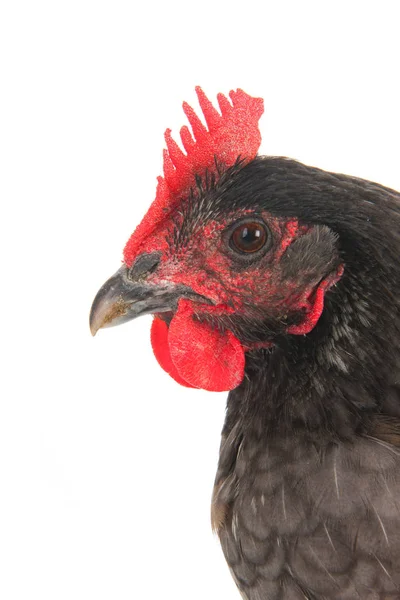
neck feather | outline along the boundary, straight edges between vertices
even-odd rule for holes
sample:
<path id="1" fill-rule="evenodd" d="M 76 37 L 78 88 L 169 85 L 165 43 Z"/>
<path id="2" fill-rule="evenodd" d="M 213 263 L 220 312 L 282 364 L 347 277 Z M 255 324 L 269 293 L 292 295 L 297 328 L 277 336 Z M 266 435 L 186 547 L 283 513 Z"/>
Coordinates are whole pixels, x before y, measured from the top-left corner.
<path id="1" fill-rule="evenodd" d="M 400 417 L 400 404 L 396 381 L 398 373 L 400 338 L 397 319 L 393 317 L 394 306 L 384 302 L 383 293 L 377 281 L 367 282 L 363 273 L 362 286 L 372 285 L 375 293 L 368 295 L 360 289 L 359 278 L 349 275 L 333 290 L 327 294 L 325 309 L 318 324 L 308 336 L 283 336 L 272 350 L 260 350 L 247 354 L 246 377 L 241 385 L 229 394 L 225 434 L 236 424 L 244 433 L 248 428 L 262 436 L 279 434 L 302 433 L 314 440 L 351 439 L 354 435 L 368 430 L 373 416 L 379 412 Z"/>

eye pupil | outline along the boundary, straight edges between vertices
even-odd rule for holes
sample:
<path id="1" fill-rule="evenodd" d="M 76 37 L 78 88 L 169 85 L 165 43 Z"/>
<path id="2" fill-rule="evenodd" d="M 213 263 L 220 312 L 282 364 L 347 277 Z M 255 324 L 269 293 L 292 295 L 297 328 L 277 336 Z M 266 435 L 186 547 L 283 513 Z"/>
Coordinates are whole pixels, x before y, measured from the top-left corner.
<path id="1" fill-rule="evenodd" d="M 246 243 L 250 243 L 250 244 L 257 240 L 261 235 L 261 231 L 258 229 L 253 229 L 246 227 L 242 229 L 241 239 L 242 237 L 242 242 Z"/>
<path id="2" fill-rule="evenodd" d="M 262 223 L 256 222 L 249 223 L 243 223 L 240 225 L 233 231 L 231 240 L 233 248 L 243 253 L 251 253 L 260 250 L 265 244 L 267 237 L 266 230 Z"/>

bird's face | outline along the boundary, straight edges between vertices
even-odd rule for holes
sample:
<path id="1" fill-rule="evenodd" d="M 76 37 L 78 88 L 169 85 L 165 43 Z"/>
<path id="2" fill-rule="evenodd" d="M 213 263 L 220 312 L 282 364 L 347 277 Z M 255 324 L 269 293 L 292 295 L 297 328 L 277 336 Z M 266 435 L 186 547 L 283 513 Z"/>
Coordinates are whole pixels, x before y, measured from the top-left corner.
<path id="1" fill-rule="evenodd" d="M 296 217 L 280 217 L 269 213 L 267 203 L 253 204 L 251 195 L 227 201 L 224 192 L 227 177 L 223 178 L 223 185 L 204 186 L 184 200 L 143 240 L 134 254 L 130 251 L 135 239 L 135 232 L 125 248 L 125 263 L 119 270 L 100 290 L 93 304 L 91 316 L 92 331 L 96 332 L 99 328 L 124 322 L 146 313 L 155 315 L 152 328 L 152 343 L 155 354 L 162 367 L 181 384 L 217 391 L 233 389 L 243 380 L 246 351 L 273 346 L 277 336 L 306 334 L 314 328 L 322 312 L 325 291 L 340 278 L 342 270 L 338 254 L 336 237 L 327 226 L 302 224 Z M 230 189 L 240 180 L 240 170 L 231 176 Z"/>

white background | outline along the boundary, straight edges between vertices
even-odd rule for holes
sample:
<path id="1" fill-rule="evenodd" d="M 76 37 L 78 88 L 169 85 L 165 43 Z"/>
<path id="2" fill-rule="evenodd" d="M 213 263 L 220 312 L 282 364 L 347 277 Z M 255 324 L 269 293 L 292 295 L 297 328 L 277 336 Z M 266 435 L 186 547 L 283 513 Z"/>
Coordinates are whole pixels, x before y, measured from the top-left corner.
<path id="1" fill-rule="evenodd" d="M 263 154 L 284 154 L 323 168 L 350 173 L 400 189 L 399 153 L 400 121 L 398 3 L 394 2 L 186 2 L 3 1 L 0 16 L 0 129 L 2 357 L 0 435 L 0 595 L 3 600 L 39 598 L 43 600 L 133 599 L 218 600 L 239 597 L 209 526 L 209 505 L 224 414 L 225 396 L 180 388 L 156 365 L 149 343 L 150 316 L 90 338 L 87 313 L 98 287 L 119 267 L 123 245 L 153 199 L 156 175 L 160 174 L 164 130 L 168 125 L 176 132 L 185 121 L 180 102 L 185 99 L 197 107 L 193 86 L 199 83 L 214 101 L 216 93 L 238 87 L 265 98 L 265 115 L 261 122 Z"/>

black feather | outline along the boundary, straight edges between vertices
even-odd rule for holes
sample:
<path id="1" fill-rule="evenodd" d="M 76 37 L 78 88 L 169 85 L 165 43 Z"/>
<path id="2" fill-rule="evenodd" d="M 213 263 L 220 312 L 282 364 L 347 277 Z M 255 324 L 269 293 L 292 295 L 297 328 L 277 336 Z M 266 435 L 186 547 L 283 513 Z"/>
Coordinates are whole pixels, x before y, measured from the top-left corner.
<path id="1" fill-rule="evenodd" d="M 283 158 L 259 158 L 231 172 L 220 187 L 217 181 L 196 208 L 195 201 L 185 216 L 189 221 L 196 210 L 216 215 L 242 209 L 264 210 L 275 216 L 297 217 L 301 223 L 317 225 L 328 246 L 336 246 L 346 271 L 337 285 L 327 293 L 324 311 L 315 329 L 306 336 L 287 335 L 259 315 L 243 320 L 233 319 L 225 325 L 237 334 L 256 340 L 268 334 L 274 336 L 274 350 L 257 350 L 247 354 L 246 376 L 241 386 L 229 394 L 214 501 L 226 505 L 226 517 L 219 530 L 222 546 L 243 597 L 252 600 L 286 600 L 298 598 L 337 600 L 400 598 L 400 449 L 393 444 L 400 430 L 400 329 L 399 314 L 400 284 L 400 195 L 395 191 L 361 179 L 326 172 Z M 315 255 L 306 238 L 298 239 L 304 262 L 329 261 L 332 253 Z M 392 424 L 378 431 L 376 424 L 383 414 Z M 285 258 L 288 270 L 300 267 L 290 262 L 290 251 Z"/>

